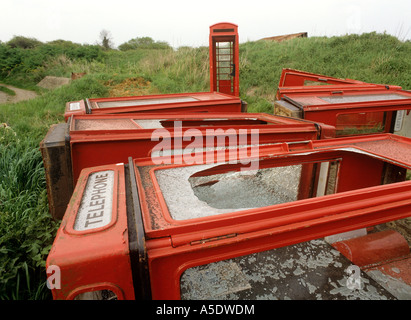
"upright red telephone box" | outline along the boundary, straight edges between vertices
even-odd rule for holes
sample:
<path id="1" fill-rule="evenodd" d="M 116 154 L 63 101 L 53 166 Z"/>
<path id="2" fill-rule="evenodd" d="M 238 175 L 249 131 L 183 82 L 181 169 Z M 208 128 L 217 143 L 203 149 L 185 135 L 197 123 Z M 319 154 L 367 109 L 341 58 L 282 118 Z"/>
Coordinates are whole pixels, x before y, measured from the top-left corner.
<path id="1" fill-rule="evenodd" d="M 210 91 L 215 92 L 219 92 L 235 96 L 239 96 L 239 51 L 238 26 L 234 24 L 224 22 L 226 23 L 220 23 L 210 26 L 209 46 L 210 54 Z"/>

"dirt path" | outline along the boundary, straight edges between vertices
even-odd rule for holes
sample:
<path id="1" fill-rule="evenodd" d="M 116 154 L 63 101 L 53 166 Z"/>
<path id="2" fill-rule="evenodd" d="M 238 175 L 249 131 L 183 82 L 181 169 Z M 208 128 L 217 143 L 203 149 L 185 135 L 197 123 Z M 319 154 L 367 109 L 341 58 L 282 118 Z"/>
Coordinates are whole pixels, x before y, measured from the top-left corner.
<path id="1" fill-rule="evenodd" d="M 12 96 L 0 91 L 0 104 L 9 103 L 15 103 L 20 101 L 32 99 L 36 97 L 37 93 L 27 90 L 16 88 L 12 86 L 3 84 L 0 83 L 0 86 L 2 86 L 6 87 L 11 90 L 12 90 L 17 94 L 14 96 Z"/>

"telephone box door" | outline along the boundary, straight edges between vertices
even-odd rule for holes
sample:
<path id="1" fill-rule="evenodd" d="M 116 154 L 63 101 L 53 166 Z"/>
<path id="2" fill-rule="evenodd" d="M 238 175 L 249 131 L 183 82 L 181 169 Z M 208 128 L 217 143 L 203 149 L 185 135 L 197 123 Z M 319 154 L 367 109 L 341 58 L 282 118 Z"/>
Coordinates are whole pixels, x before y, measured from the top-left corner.
<path id="1" fill-rule="evenodd" d="M 239 53 L 238 26 L 231 23 L 220 23 L 210 26 L 209 51 L 210 49 L 210 91 L 214 92 L 219 92 L 235 96 L 239 96 Z"/>

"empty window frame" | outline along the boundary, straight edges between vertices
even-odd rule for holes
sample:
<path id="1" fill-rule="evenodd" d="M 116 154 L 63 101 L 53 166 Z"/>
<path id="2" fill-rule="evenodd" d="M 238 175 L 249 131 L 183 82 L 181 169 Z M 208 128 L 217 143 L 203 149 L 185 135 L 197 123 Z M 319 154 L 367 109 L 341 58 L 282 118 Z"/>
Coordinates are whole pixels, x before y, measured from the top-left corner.
<path id="1" fill-rule="evenodd" d="M 387 112 L 368 112 L 354 113 L 338 114 L 336 118 L 336 136 L 345 136 L 365 134 L 380 133 L 385 132 L 386 126 Z"/>

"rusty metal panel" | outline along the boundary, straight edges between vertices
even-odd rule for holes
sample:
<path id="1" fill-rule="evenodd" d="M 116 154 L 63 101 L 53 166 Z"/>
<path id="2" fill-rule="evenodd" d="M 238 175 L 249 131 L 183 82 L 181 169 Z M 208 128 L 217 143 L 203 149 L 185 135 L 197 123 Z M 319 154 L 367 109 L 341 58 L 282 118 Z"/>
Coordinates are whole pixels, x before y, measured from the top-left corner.
<path id="1" fill-rule="evenodd" d="M 71 166 L 71 161 L 68 128 L 67 123 L 60 123 L 62 124 L 53 125 L 45 137 L 40 144 L 40 148 L 42 155 L 45 172 L 50 214 L 56 220 L 62 219 L 72 194 L 74 187 Z"/>
<path id="2" fill-rule="evenodd" d="M 298 106 L 294 105 L 291 103 L 284 100 L 276 100 L 274 104 L 274 114 L 277 115 L 290 117 L 297 118 L 303 118 L 303 110 Z"/>

